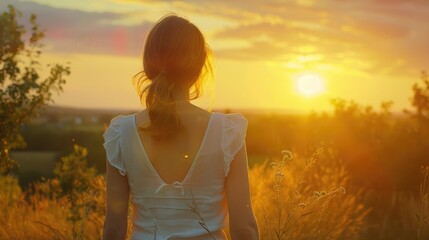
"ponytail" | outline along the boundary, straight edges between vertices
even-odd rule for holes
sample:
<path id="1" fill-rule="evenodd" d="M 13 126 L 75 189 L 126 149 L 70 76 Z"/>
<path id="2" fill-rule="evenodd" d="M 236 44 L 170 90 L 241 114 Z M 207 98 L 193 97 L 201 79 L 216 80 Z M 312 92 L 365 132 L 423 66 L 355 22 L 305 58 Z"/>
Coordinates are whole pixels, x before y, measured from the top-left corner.
<path id="1" fill-rule="evenodd" d="M 161 71 L 153 80 L 149 80 L 144 74 L 139 80 L 138 85 L 140 89 L 144 81 L 151 81 L 140 93 L 140 99 L 145 98 L 145 102 L 148 112 L 150 120 L 150 124 L 147 126 L 141 126 L 137 129 L 143 131 L 148 131 L 154 140 L 162 141 L 171 137 L 179 131 L 183 131 L 184 130 L 177 113 L 175 109 L 175 105 L 173 96 L 173 92 L 175 85 L 172 81 L 169 81 L 166 71 Z"/>

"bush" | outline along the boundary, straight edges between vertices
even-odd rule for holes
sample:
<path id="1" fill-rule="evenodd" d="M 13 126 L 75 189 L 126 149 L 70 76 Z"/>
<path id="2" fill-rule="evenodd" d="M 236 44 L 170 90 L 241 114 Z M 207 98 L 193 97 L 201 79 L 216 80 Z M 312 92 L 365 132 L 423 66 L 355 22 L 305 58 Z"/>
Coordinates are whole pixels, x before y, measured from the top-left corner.
<path id="1" fill-rule="evenodd" d="M 86 148 L 74 144 L 74 152 L 60 159 L 55 168 L 55 178 L 34 183 L 26 192 L 22 192 L 17 178 L 10 176 L 0 176 L 0 239 L 11 239 L 15 240 L 24 239 L 99 239 L 102 235 L 102 226 L 105 214 L 105 181 L 103 176 L 97 176 L 95 168 L 88 167 L 86 158 L 87 152 Z"/>

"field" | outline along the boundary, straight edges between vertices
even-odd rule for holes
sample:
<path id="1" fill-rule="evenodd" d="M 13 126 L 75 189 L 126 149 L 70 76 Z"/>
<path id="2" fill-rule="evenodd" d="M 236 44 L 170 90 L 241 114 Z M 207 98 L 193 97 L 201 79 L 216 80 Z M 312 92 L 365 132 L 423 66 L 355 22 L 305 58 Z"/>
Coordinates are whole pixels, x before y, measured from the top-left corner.
<path id="1" fill-rule="evenodd" d="M 393 114 L 387 108 L 378 112 L 352 102 L 337 102 L 335 114 L 286 115 L 270 114 L 243 114 L 250 120 L 246 140 L 250 170 L 253 205 L 263 239 L 426 239 L 429 235 L 429 228 L 425 218 L 428 214 L 428 188 L 422 185 L 427 174 L 428 156 L 425 150 L 429 143 L 427 126 L 410 116 Z M 102 145 L 102 127 L 66 128 L 62 130 L 43 131 L 46 126 L 29 126 L 23 129 L 23 134 L 28 140 L 28 150 L 49 150 L 61 153 L 69 151 L 67 156 L 56 160 L 71 169 L 79 168 L 82 175 L 79 182 L 68 186 L 74 175 L 55 166 L 54 173 L 44 177 L 26 176 L 25 171 L 17 172 L 17 177 L 2 176 L 1 184 L 0 198 L 1 204 L 0 239 L 42 239 L 100 239 L 104 214 L 104 161 L 105 157 Z M 43 146 L 37 140 L 43 132 L 47 145 Z M 76 146 L 66 141 L 58 145 L 58 139 L 64 140 L 66 135 Z M 36 167 L 41 167 L 37 159 L 32 163 Z M 294 157 L 285 158 L 288 153 Z"/>

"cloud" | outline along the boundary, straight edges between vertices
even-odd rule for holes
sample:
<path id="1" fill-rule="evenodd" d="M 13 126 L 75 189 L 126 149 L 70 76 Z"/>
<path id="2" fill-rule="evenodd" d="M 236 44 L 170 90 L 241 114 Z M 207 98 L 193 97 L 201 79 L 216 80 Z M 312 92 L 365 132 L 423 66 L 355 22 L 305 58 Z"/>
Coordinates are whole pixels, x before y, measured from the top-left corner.
<path id="1" fill-rule="evenodd" d="M 91 12 L 54 7 L 31 2 L 6 1 L 0 4 L 0 9 L 6 9 L 6 4 L 12 4 L 27 17 L 31 14 L 35 14 L 39 25 L 45 30 L 45 38 L 43 41 L 49 51 L 56 52 L 79 53 L 109 54 L 118 55 L 137 55 L 141 52 L 144 36 L 152 24 L 151 22 L 143 21 L 139 24 L 129 25 L 114 23 L 127 17 L 127 15 L 113 12 Z M 25 21 L 24 17 L 21 21 Z"/>
<path id="2" fill-rule="evenodd" d="M 341 64 L 345 62 L 362 63 L 361 71 L 365 71 L 403 74 L 404 72 L 427 68 L 427 52 L 428 47 L 425 43 L 429 37 L 429 32 L 425 24 L 429 21 L 429 1 L 403 1 L 397 0 L 393 2 L 369 0 L 365 1 L 319 1 L 308 4 L 304 7 L 296 1 L 289 1 L 285 4 L 274 0 L 268 1 L 251 1 L 247 4 L 243 4 L 241 16 L 262 16 L 238 19 L 235 25 L 218 30 L 214 35 L 217 39 L 245 39 L 252 43 L 244 48 L 222 50 L 220 55 L 225 57 L 255 60 L 268 60 L 285 61 L 296 56 L 296 49 L 309 45 L 316 49 L 316 53 L 323 56 L 323 64 Z M 208 12 L 222 16 L 229 19 L 235 19 L 229 14 L 222 15 L 223 7 L 229 3 L 222 1 L 217 10 L 209 10 Z M 401 63 L 401 68 L 390 67 L 392 62 Z M 257 44 L 260 38 L 264 39 L 263 44 Z M 229 5 L 234 6 L 235 1 Z M 355 59 L 344 59 L 350 57 Z"/>
<path id="3" fill-rule="evenodd" d="M 361 71 L 386 72 L 412 71 L 414 68 L 426 68 L 428 47 L 426 43 L 429 35 L 426 25 L 429 20 L 429 2 L 422 0 L 354 0 L 344 1 L 322 0 L 318 1 L 304 0 L 271 0 L 261 1 L 257 0 L 215 1 L 203 0 L 169 1 L 113 0 L 117 4 L 133 6 L 141 4 L 142 8 L 134 10 L 130 7 L 128 12 L 109 11 L 105 12 L 92 12 L 55 7 L 29 2 L 12 2 L 25 13 L 33 12 L 38 15 L 40 24 L 47 29 L 46 41 L 52 51 L 93 53 L 137 56 L 141 51 L 144 37 L 156 19 L 152 9 L 158 9 L 157 14 L 167 10 L 191 17 L 192 21 L 206 29 L 217 57 L 228 59 L 288 62 L 292 61 L 315 62 L 331 65 L 340 64 L 350 67 L 360 68 Z M 234 43 L 246 41 L 244 45 L 232 44 L 227 48 L 217 47 L 219 41 L 225 46 L 229 41 Z M 125 24 L 131 15 L 134 20 L 146 15 L 145 20 Z M 392 62 L 401 63 L 401 69 L 392 67 Z"/>

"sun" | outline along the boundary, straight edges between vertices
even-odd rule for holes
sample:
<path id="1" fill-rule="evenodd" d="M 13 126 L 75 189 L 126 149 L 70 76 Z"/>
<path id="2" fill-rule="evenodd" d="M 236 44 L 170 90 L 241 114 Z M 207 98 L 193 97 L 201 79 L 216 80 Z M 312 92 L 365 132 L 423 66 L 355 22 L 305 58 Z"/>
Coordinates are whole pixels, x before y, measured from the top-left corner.
<path id="1" fill-rule="evenodd" d="M 325 91 L 324 80 L 320 77 L 314 74 L 305 74 L 298 77 L 296 83 L 296 88 L 299 93 L 306 96 L 313 96 L 318 95 L 324 92 Z"/>

